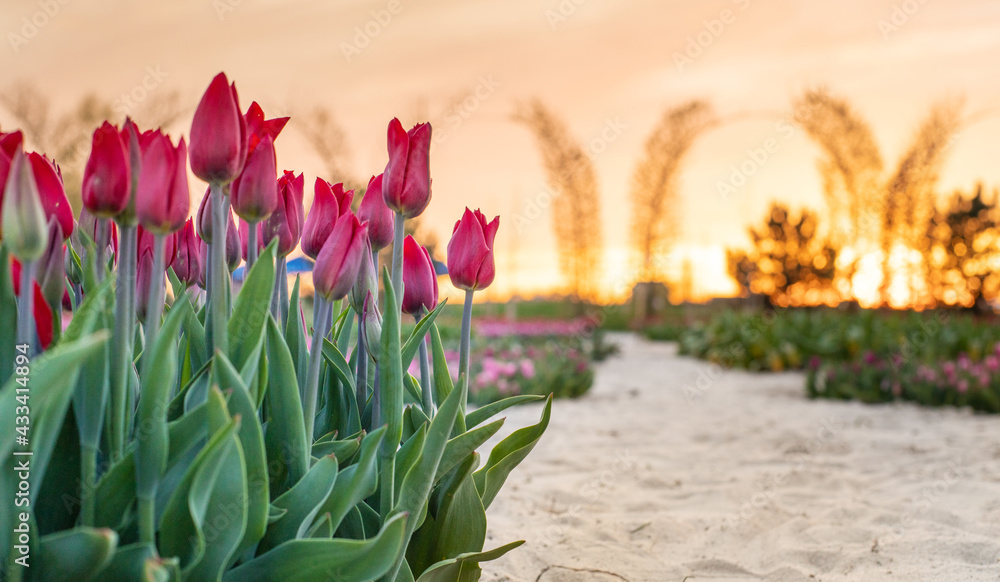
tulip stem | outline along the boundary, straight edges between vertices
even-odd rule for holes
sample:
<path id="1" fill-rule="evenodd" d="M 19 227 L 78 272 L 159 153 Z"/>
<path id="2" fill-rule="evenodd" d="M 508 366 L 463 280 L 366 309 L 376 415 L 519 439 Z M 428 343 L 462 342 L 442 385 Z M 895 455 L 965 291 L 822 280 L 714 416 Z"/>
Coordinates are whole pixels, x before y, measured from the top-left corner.
<path id="1" fill-rule="evenodd" d="M 318 295 L 314 295 L 313 327 L 312 342 L 310 348 L 310 354 L 304 396 L 305 435 L 309 444 L 313 442 L 313 435 L 316 412 L 318 387 L 322 357 L 323 342 L 326 335 L 327 322 L 331 304 Z"/>
<path id="2" fill-rule="evenodd" d="M 464 417 L 468 398 L 470 362 L 471 336 L 471 323 L 474 291 L 470 289 L 466 291 L 463 313 L 461 331 L 461 340 L 459 369 L 460 377 L 460 388 L 462 391 L 462 396 L 460 400 L 460 410 L 457 422 L 459 422 L 461 430 L 464 431 Z"/>
<path id="3" fill-rule="evenodd" d="M 96 280 L 99 284 L 104 278 L 106 267 L 104 260 L 104 253 L 107 245 L 104 241 L 107 239 L 108 225 L 108 218 L 97 217 L 96 222 L 95 237 L 96 235 L 95 245 L 96 249 L 95 256 Z"/>
<path id="4" fill-rule="evenodd" d="M 164 263 L 164 234 L 154 234 L 153 261 L 147 305 L 145 328 L 145 347 L 144 352 L 150 352 L 159 332 L 161 316 L 164 304 L 165 284 L 163 274 L 165 270 Z M 143 359 L 145 365 L 147 361 L 145 355 Z"/>
<path id="5" fill-rule="evenodd" d="M 280 257 L 279 262 L 280 268 L 278 278 L 279 301 L 278 306 L 278 313 L 280 317 L 279 321 L 282 330 L 286 324 L 288 316 L 289 298 L 287 267 L 287 261 L 286 257 Z"/>
<path id="6" fill-rule="evenodd" d="M 424 338 L 419 345 L 419 356 L 420 376 L 421 394 L 422 400 L 421 405 L 428 418 L 433 418 L 434 412 L 434 401 L 432 392 L 430 368 L 426 342 L 428 338 Z M 425 310 L 421 307 L 419 311 L 414 318 L 417 324 L 424 315 Z"/>
<path id="7" fill-rule="evenodd" d="M 134 297 L 136 282 L 136 242 L 137 230 L 135 225 L 120 225 L 120 239 L 118 263 L 118 277 L 116 289 L 116 318 L 114 338 L 111 383 L 111 432 L 112 456 L 114 460 L 121 458 L 124 446 L 127 408 L 128 372 L 133 352 Z"/>
<path id="8" fill-rule="evenodd" d="M 402 213 L 396 212 L 394 223 L 394 238 L 392 252 L 392 283 L 395 294 L 400 305 L 402 304 L 403 290 L 402 272 L 403 268 L 403 245 L 405 234 L 405 218 Z"/>
<path id="9" fill-rule="evenodd" d="M 228 353 L 228 345 L 226 328 L 227 322 L 227 287 L 225 277 L 229 274 L 226 259 L 227 219 L 229 211 L 221 185 L 213 184 L 210 192 L 212 208 L 212 241 L 209 245 L 210 258 L 209 263 L 209 276 L 211 280 L 211 293 L 209 310 L 212 330 L 209 343 L 209 353 L 213 353 L 218 350 L 224 353 Z"/>
<path id="10" fill-rule="evenodd" d="M 357 343 L 356 351 L 357 355 L 356 368 L 356 398 L 359 410 L 359 415 L 363 414 L 368 397 L 367 381 L 368 371 L 367 367 L 368 359 L 366 345 L 364 335 L 365 324 L 362 313 L 357 313 L 358 326 Z M 373 430 L 376 420 L 374 416 L 368 430 Z"/>
<path id="11" fill-rule="evenodd" d="M 20 275 L 20 292 L 17 299 L 17 345 L 27 344 L 27 355 L 31 358 L 35 353 L 35 338 L 33 306 L 34 290 L 34 276 L 37 266 L 37 260 L 27 260 L 22 263 Z"/>
<path id="12" fill-rule="evenodd" d="M 282 288 L 281 283 L 283 278 L 287 280 L 287 276 L 283 277 L 286 267 L 286 257 L 279 257 L 276 264 L 274 286 L 273 285 L 271 304 L 270 310 L 273 317 L 278 325 L 279 329 L 284 330 L 285 312 L 281 308 L 282 299 L 281 294 Z"/>
<path id="13" fill-rule="evenodd" d="M 247 256 L 246 265 L 244 271 L 244 282 L 248 275 L 249 271 L 256 262 L 258 257 L 257 241 L 258 237 L 258 223 L 254 222 L 248 222 L 247 251 Z"/>
<path id="14" fill-rule="evenodd" d="M 95 500 L 94 495 L 96 488 L 96 468 L 97 450 L 95 447 L 87 445 L 81 445 L 81 478 L 82 482 L 81 487 L 81 525 L 86 526 L 93 526 L 95 513 Z"/>

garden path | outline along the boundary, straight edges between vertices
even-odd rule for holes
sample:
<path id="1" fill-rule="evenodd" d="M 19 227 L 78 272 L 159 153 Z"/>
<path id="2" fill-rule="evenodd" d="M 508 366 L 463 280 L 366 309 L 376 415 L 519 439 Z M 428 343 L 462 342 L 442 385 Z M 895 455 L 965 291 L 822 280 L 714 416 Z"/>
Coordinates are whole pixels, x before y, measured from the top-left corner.
<path id="1" fill-rule="evenodd" d="M 796 582 L 875 581 L 937 582 L 1000 580 L 1000 417 L 900 404 L 873 406 L 855 402 L 811 401 L 805 398 L 801 373 L 765 374 L 721 370 L 704 362 L 677 356 L 674 344 L 648 342 L 632 335 L 620 335 L 621 354 L 598 366 L 594 389 L 580 400 L 555 402 L 550 427 L 538 446 L 514 474 L 489 511 L 488 549 L 518 538 L 528 543 L 495 562 L 485 564 L 484 582 L 741 581 Z M 537 421 L 541 407 L 533 405 L 510 411 L 503 434 Z"/>

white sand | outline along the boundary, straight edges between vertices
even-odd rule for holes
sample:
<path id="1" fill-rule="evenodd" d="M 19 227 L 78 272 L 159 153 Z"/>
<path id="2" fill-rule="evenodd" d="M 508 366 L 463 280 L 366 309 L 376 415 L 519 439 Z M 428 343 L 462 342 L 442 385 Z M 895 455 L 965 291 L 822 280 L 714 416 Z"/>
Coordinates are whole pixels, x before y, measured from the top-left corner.
<path id="1" fill-rule="evenodd" d="M 621 335 L 622 354 L 599 366 L 594 390 L 581 400 L 556 402 L 548 433 L 514 474 L 489 511 L 490 527 L 487 549 L 520 538 L 528 543 L 498 561 L 485 564 L 485 582 L 653 581 L 931 581 L 1000 580 L 1000 417 L 904 404 L 879 406 L 805 399 L 802 374 L 753 374 L 719 369 L 694 359 L 677 357 L 674 346 Z M 536 422 L 541 407 L 531 406 L 510 411 L 504 432 Z"/>

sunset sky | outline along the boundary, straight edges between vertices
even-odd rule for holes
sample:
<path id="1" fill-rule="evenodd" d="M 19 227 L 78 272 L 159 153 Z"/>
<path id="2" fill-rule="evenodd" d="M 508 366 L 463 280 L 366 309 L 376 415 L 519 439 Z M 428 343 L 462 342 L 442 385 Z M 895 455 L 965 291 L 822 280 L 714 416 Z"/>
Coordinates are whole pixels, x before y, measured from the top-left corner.
<path id="1" fill-rule="evenodd" d="M 497 246 L 498 277 L 493 294 L 545 292 L 560 285 L 549 212 L 530 205 L 544 198 L 545 182 L 536 145 L 528 130 L 510 120 L 517 103 L 537 96 L 558 113 L 593 154 L 602 196 L 605 250 L 604 292 L 618 294 L 628 286 L 629 180 L 645 139 L 664 110 L 692 98 L 707 98 L 721 117 L 747 114 L 706 134 L 693 149 L 681 181 L 681 251 L 694 260 L 697 290 L 703 294 L 731 292 L 724 270 L 722 247 L 745 243 L 745 225 L 759 220 L 771 199 L 822 208 L 816 148 L 799 130 L 779 130 L 781 120 L 791 120 L 790 100 L 807 88 L 822 84 L 850 100 L 873 127 L 889 169 L 893 167 L 916 126 L 936 100 L 965 97 L 966 113 L 979 119 L 959 134 L 941 178 L 941 192 L 971 188 L 978 179 L 1000 187 L 1000 2 L 985 0 L 830 0 L 802 2 L 787 0 L 342 0 L 338 1 L 228 0 L 5 0 L 0 7 L 3 83 L 30 81 L 65 109 L 91 91 L 113 101 L 122 113 L 132 107 L 120 95 L 179 91 L 191 110 L 170 132 L 187 134 L 198 97 L 216 73 L 223 70 L 237 83 L 244 106 L 257 99 L 269 116 L 292 115 L 292 121 L 278 141 L 279 168 L 305 172 L 309 185 L 324 168 L 296 125 L 296 113 L 321 105 L 330 109 L 347 135 L 351 176 L 363 180 L 384 169 L 386 123 L 396 115 L 408 126 L 430 118 L 437 134 L 432 157 L 434 203 L 423 219 L 443 246 L 464 205 L 502 216 Z M 717 186 L 769 139 L 777 139 L 778 149 L 731 197 L 720 196 Z M 10 114 L 0 109 L 0 126 L 12 130 Z"/>

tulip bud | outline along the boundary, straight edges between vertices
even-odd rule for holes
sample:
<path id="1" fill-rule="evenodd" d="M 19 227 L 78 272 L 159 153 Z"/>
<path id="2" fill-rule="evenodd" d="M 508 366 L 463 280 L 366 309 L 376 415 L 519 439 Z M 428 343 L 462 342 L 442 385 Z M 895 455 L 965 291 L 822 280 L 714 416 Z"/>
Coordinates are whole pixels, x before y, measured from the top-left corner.
<path id="1" fill-rule="evenodd" d="M 265 247 L 273 238 L 278 237 L 277 253 L 279 257 L 287 256 L 297 245 L 301 236 L 304 218 L 303 203 L 304 175 L 300 173 L 297 178 L 292 171 L 285 171 L 278 181 L 279 204 L 275 210 L 261 225 L 261 241 Z"/>
<path id="2" fill-rule="evenodd" d="M 340 217 L 318 255 L 314 266 L 313 279 L 316 292 L 328 301 L 336 301 L 346 296 L 357 279 L 363 256 L 367 249 L 365 243 L 367 235 L 367 226 L 360 223 L 355 215 L 349 212 Z"/>
<path id="3" fill-rule="evenodd" d="M 182 228 L 177 234 L 176 243 L 176 251 L 171 266 L 178 278 L 188 286 L 196 285 L 201 277 L 202 271 L 202 257 L 200 244 L 195 234 L 193 219 L 188 219 Z"/>
<path id="4" fill-rule="evenodd" d="M 124 211 L 128 205 L 132 187 L 132 172 L 128 142 L 123 140 L 118 130 L 106 121 L 93 133 L 91 153 L 84 170 L 82 186 L 82 199 L 84 207 L 98 217 L 113 217 Z"/>
<path id="5" fill-rule="evenodd" d="M 209 188 L 203 197 L 198 209 L 196 216 L 196 231 L 199 238 L 207 243 L 212 243 L 212 213 L 211 190 Z"/>
<path id="6" fill-rule="evenodd" d="M 61 241 L 72 235 L 74 224 L 74 217 L 72 209 L 66 195 L 60 169 L 44 155 L 32 152 L 27 155 L 30 162 L 44 211 L 47 219 L 55 219 L 59 224 L 61 236 Z"/>
<path id="7" fill-rule="evenodd" d="M 238 95 L 234 84 L 230 85 L 225 73 L 220 73 L 214 78 L 202 98 L 194 115 L 190 136 L 190 151 L 191 167 L 194 174 L 209 184 L 220 185 L 228 184 L 239 175 L 246 157 L 248 140 L 246 122 L 240 110 Z"/>
<path id="8" fill-rule="evenodd" d="M 51 307 L 60 305 L 65 289 L 65 248 L 59 223 L 54 217 L 49 221 L 48 234 L 48 244 L 45 252 L 39 261 L 36 277 L 46 301 Z"/>
<path id="9" fill-rule="evenodd" d="M 429 165 L 429 156 L 431 141 L 431 127 L 430 123 L 418 124 L 408 132 L 404 131 L 398 119 L 393 119 L 388 126 L 388 147 L 389 161 L 386 167 L 383 180 L 383 195 L 385 203 L 392 210 L 410 218 L 420 215 L 430 203 L 431 195 L 431 183 Z"/>
<path id="10" fill-rule="evenodd" d="M 186 168 L 187 156 L 187 148 L 183 137 L 175 148 L 170 138 L 157 131 L 143 153 L 142 160 L 142 169 L 136 192 L 136 217 L 145 228 L 160 234 L 174 233 L 183 226 L 189 212 L 190 202 Z"/>
<path id="11" fill-rule="evenodd" d="M 314 197 L 312 206 L 305 220 L 301 240 L 302 250 L 306 255 L 315 260 L 338 220 L 339 217 L 349 213 L 354 194 L 353 190 L 344 191 L 342 182 L 332 186 L 322 178 L 317 178 L 314 187 Z"/>
<path id="12" fill-rule="evenodd" d="M 378 295 L 378 277 L 373 261 L 370 242 L 365 240 L 365 252 L 361 259 L 361 264 L 357 278 L 352 288 L 348 297 L 351 307 L 355 313 L 361 313 L 366 296 L 370 293 Z"/>
<path id="13" fill-rule="evenodd" d="M 41 257 L 47 248 L 48 227 L 39 193 L 28 157 L 22 151 L 17 151 L 12 161 L 1 208 L 3 241 L 13 255 L 22 261 L 32 261 Z"/>
<path id="14" fill-rule="evenodd" d="M 82 241 L 77 237 L 80 231 L 85 232 L 90 239 L 94 242 L 95 246 L 101 247 L 103 242 L 103 248 L 106 249 L 111 246 L 116 257 L 118 253 L 118 238 L 117 227 L 114 222 L 109 221 L 102 241 L 97 239 L 97 218 L 84 207 L 81 211 L 77 226 L 71 239 L 74 248 L 79 256 L 83 257 L 85 249 L 82 244 Z"/>
<path id="15" fill-rule="evenodd" d="M 140 252 L 136 269 L 136 284 L 135 305 L 136 315 L 140 322 L 145 323 L 149 298 L 149 294 L 152 288 L 154 275 L 153 270 L 153 259 L 152 248 L 144 248 Z"/>
<path id="16" fill-rule="evenodd" d="M 249 222 L 257 223 L 268 217 L 279 204 L 276 177 L 276 157 L 273 140 L 270 136 L 265 136 L 247 156 L 245 167 L 237 179 L 232 182 L 230 191 L 232 207 L 236 214 Z"/>
<path id="17" fill-rule="evenodd" d="M 438 298 L 438 284 L 433 262 L 427 249 L 416 242 L 409 234 L 404 240 L 403 251 L 403 274 L 404 292 L 401 311 L 414 316 L 418 318 L 423 310 L 431 311 L 437 306 Z"/>
<path id="18" fill-rule="evenodd" d="M 383 173 L 371 178 L 358 210 L 358 216 L 360 220 L 369 222 L 369 238 L 373 250 L 378 252 L 392 244 L 394 235 L 394 212 L 386 206 L 383 197 Z"/>
<path id="19" fill-rule="evenodd" d="M 137 243 L 136 258 L 141 257 L 141 255 L 147 252 L 152 255 L 156 236 L 153 232 L 146 229 L 140 225 L 137 229 Z M 162 234 L 164 242 L 163 256 L 164 258 L 164 273 L 169 264 L 170 260 L 173 258 L 176 252 L 176 237 Z"/>
<path id="20" fill-rule="evenodd" d="M 378 309 L 373 293 L 369 292 L 364 299 L 362 310 L 362 320 L 365 327 L 364 337 L 368 355 L 377 363 L 381 351 L 382 317 Z"/>
<path id="21" fill-rule="evenodd" d="M 227 213 L 228 217 L 226 240 L 226 260 L 228 269 L 231 273 L 239 267 L 241 260 L 241 244 L 239 232 L 231 213 Z"/>
<path id="22" fill-rule="evenodd" d="M 468 290 L 484 289 L 491 284 L 495 276 L 495 267 L 493 247 L 495 238 L 499 225 L 499 217 L 495 217 L 491 222 L 487 223 L 484 215 L 477 209 L 474 213 L 467 208 L 462 217 L 456 224 L 448 248 L 447 264 L 451 281 L 458 288 Z"/>

